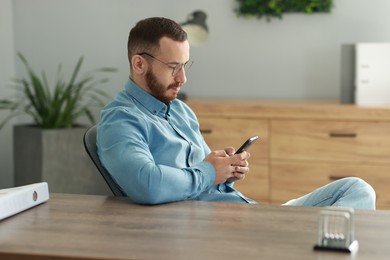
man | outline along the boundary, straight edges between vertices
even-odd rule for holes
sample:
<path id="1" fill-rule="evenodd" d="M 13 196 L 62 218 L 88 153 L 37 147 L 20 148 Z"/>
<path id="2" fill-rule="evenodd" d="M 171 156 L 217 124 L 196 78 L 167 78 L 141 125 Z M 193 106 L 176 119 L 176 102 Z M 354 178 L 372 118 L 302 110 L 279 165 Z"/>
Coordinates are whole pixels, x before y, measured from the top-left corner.
<path id="1" fill-rule="evenodd" d="M 186 71 L 191 65 L 189 46 L 186 34 L 178 24 L 169 19 L 156 17 L 139 21 L 130 32 L 128 40 L 128 57 L 130 65 L 130 77 L 125 84 L 125 89 L 118 94 L 113 101 L 101 111 L 101 120 L 98 126 L 97 145 L 100 160 L 124 193 L 136 203 L 147 204 L 156 204 L 184 200 L 229 201 L 229 202 L 256 203 L 242 194 L 234 188 L 234 182 L 244 179 L 249 170 L 248 163 L 250 152 L 235 154 L 234 147 L 228 147 L 223 150 L 211 151 L 205 142 L 199 130 L 199 124 L 195 115 L 187 105 L 176 98 L 180 90 L 187 80 Z M 346 178 L 323 187 L 301 198 L 289 201 L 285 205 L 310 206 L 333 206 L 375 209 L 375 192 L 368 184 L 357 178 Z"/>

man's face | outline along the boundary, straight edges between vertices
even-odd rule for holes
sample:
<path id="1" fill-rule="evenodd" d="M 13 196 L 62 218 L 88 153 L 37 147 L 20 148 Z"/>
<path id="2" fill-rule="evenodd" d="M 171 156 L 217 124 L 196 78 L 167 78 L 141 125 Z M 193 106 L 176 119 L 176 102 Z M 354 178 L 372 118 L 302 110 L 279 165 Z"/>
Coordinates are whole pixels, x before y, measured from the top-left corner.
<path id="1" fill-rule="evenodd" d="M 150 90 L 152 95 L 162 102 L 166 103 L 176 98 L 179 91 L 181 87 L 178 82 L 174 82 L 172 83 L 167 86 L 160 82 L 159 81 L 155 74 L 153 73 L 151 68 L 150 67 L 146 73 L 145 78 L 146 83 Z"/>
<path id="2" fill-rule="evenodd" d="M 186 82 L 185 70 L 183 67 L 173 75 L 173 67 L 178 64 L 186 63 L 189 59 L 189 46 L 188 41 L 182 42 L 177 42 L 165 37 L 160 40 L 160 49 L 156 57 L 158 60 L 151 58 L 149 58 L 150 65 L 145 75 L 145 81 L 150 93 L 159 100 L 165 103 L 175 99 L 177 96 L 181 88 Z"/>

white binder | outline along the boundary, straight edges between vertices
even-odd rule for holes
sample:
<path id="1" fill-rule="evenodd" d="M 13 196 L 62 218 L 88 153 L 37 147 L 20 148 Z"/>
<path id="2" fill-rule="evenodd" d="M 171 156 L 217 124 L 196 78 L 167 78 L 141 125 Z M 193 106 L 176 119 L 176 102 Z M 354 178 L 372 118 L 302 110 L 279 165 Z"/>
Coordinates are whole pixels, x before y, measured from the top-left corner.
<path id="1" fill-rule="evenodd" d="M 38 205 L 45 202 L 49 199 L 49 194 L 48 185 L 45 181 L 41 183 L 38 183 L 22 186 L 6 189 L 0 189 L 0 220 L 8 217 L 30 208 Z"/>
<path id="2" fill-rule="evenodd" d="M 390 43 L 358 43 L 356 46 L 356 64 L 355 87 L 356 85 L 355 94 L 355 103 L 359 105 L 390 105 Z"/>

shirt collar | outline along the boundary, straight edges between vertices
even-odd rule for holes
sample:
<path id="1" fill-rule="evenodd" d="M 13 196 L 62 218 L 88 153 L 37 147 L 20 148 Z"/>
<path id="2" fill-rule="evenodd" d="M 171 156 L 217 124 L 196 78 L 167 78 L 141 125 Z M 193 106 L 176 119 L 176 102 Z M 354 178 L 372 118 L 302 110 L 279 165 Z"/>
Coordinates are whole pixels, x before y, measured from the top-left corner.
<path id="1" fill-rule="evenodd" d="M 167 115 L 169 111 L 170 107 L 170 103 L 166 104 L 157 99 L 148 93 L 130 79 L 128 79 L 125 85 L 125 89 L 127 93 L 135 99 L 143 106 L 153 114 L 158 115 L 156 114 L 162 113 L 163 115 Z"/>

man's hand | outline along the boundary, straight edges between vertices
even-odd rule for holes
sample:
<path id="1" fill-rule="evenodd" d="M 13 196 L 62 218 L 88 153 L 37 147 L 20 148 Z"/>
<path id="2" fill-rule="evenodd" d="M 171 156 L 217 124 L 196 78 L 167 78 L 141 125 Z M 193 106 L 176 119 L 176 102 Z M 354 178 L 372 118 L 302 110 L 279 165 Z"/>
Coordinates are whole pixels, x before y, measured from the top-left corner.
<path id="1" fill-rule="evenodd" d="M 238 164 L 232 166 L 236 166 L 234 174 L 234 177 L 227 179 L 227 182 L 234 182 L 238 180 L 243 180 L 246 176 L 246 175 L 249 171 L 249 164 L 247 160 L 249 159 L 250 155 L 250 153 L 248 152 L 243 152 L 247 154 L 247 155 L 244 160 L 243 160 Z M 236 151 L 235 150 L 233 147 L 227 147 L 226 149 L 225 147 L 225 152 L 230 156 L 234 155 Z"/>
<path id="2" fill-rule="evenodd" d="M 229 147 L 224 150 L 219 150 L 211 152 L 207 157 L 206 155 L 205 160 L 212 164 L 216 171 L 216 177 L 214 183 L 216 185 L 228 181 L 230 182 L 243 179 L 245 178 L 245 174 L 249 171 L 248 163 L 247 160 L 250 156 L 249 152 L 244 152 L 240 154 L 234 154 L 235 150 L 231 147 Z"/>

